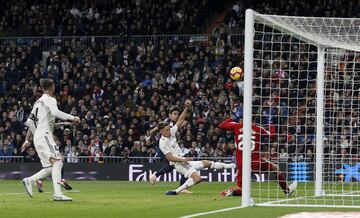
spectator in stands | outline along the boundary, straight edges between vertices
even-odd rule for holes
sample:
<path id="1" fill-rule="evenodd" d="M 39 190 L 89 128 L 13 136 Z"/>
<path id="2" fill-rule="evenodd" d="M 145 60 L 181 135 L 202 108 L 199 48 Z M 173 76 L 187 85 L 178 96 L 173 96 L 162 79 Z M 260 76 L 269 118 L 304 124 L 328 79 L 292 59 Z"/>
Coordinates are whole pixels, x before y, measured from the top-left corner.
<path id="1" fill-rule="evenodd" d="M 67 156 L 72 149 L 73 145 L 72 147 L 72 143 L 70 139 L 68 139 L 67 141 L 66 139 L 66 144 L 64 150 L 64 156 Z"/>
<path id="2" fill-rule="evenodd" d="M 25 161 L 28 162 L 39 162 L 40 160 L 34 148 L 30 147 L 28 151 L 28 153 L 25 157 Z"/>
<path id="3" fill-rule="evenodd" d="M 285 148 L 281 148 L 280 150 L 279 159 L 280 162 L 287 162 L 289 157 L 287 152 L 286 152 Z"/>
<path id="4" fill-rule="evenodd" d="M 11 162 L 12 160 L 13 153 L 12 152 L 7 145 L 4 145 L 4 147 L 3 145 L 1 150 L 0 148 L 0 156 L 3 156 L 0 158 L 0 162 Z"/>
<path id="5" fill-rule="evenodd" d="M 67 155 L 67 163 L 77 163 L 79 162 L 78 158 L 79 154 L 77 150 L 77 147 L 76 146 L 72 146 L 71 149 L 71 150 Z"/>
<path id="6" fill-rule="evenodd" d="M 37 2 L 18 1 L 10 3 L 8 1 L 2 0 L 0 12 L 0 36 L 18 35 L 23 36 L 52 36 L 117 35 L 166 34 L 197 32 L 204 31 L 211 18 L 213 19 L 227 6 L 214 1 L 197 1 L 193 2 L 185 1 L 125 1 L 120 3 L 108 1 L 102 1 L 88 2 L 76 1 L 61 3 L 56 3 L 43 1 Z"/>
<path id="7" fill-rule="evenodd" d="M 92 154 L 93 158 L 93 161 L 98 163 L 102 163 L 104 161 L 103 157 L 103 153 L 101 152 L 100 148 L 96 148 L 94 153 Z"/>

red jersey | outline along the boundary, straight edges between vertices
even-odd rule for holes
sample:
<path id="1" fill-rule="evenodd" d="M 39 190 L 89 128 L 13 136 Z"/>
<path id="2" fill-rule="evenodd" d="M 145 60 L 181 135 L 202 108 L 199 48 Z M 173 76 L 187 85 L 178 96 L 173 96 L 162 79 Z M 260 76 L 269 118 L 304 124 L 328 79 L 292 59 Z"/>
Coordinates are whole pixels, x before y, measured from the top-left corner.
<path id="1" fill-rule="evenodd" d="M 256 160 L 260 160 L 260 153 L 261 149 L 260 145 L 261 141 L 261 136 L 273 137 L 274 133 L 275 133 L 275 129 L 273 125 L 269 125 L 269 131 L 262 127 L 254 123 L 252 125 L 252 131 L 251 142 L 252 146 L 251 151 L 252 149 L 251 159 L 252 161 Z M 236 151 L 242 158 L 242 154 L 243 142 L 242 140 L 243 136 L 243 124 L 242 122 L 238 123 L 234 121 L 230 118 L 231 119 L 227 119 L 220 124 L 218 128 L 225 130 L 232 130 L 235 135 L 235 139 Z M 241 161 L 243 160 L 239 160 L 237 161 Z"/>

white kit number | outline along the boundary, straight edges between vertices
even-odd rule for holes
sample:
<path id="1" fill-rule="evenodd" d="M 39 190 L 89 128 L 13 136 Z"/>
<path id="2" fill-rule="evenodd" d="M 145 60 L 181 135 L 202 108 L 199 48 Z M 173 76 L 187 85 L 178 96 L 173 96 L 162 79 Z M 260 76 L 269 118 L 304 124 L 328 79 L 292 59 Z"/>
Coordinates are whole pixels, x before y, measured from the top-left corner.
<path id="1" fill-rule="evenodd" d="M 238 138 L 239 144 L 238 142 L 237 147 L 239 150 L 243 150 L 243 142 L 242 138 L 243 140 L 243 136 L 244 135 L 240 134 L 239 133 Z M 256 138 L 253 134 L 251 137 L 251 150 L 252 152 L 255 148 L 255 138 Z"/>

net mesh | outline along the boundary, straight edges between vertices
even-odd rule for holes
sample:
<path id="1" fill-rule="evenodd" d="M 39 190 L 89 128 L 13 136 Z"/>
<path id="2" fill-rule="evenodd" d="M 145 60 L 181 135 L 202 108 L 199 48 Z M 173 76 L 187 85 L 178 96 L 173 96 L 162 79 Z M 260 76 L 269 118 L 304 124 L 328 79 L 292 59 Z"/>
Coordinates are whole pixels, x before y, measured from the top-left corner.
<path id="1" fill-rule="evenodd" d="M 257 183 L 252 184 L 251 194 L 256 203 L 262 205 L 299 205 L 346 206 L 355 207 L 360 205 L 360 193 L 359 184 L 360 180 L 359 139 L 360 61 L 360 43 L 359 39 L 360 19 L 301 18 L 263 15 L 256 14 L 255 19 L 253 78 L 253 117 L 257 123 L 263 126 L 273 125 L 276 129 L 275 138 L 262 137 L 262 162 L 269 161 L 279 166 L 279 170 L 266 169 L 265 165 L 259 173 L 253 170 L 253 174 L 258 173 L 269 182 Z M 316 108 L 317 70 L 318 61 L 317 46 L 326 46 L 325 54 L 324 131 L 324 160 L 322 173 L 324 196 L 315 198 Z M 298 182 L 297 190 L 290 197 L 285 194 L 279 183 L 279 172 L 286 178 L 288 187 L 292 182 Z"/>
<path id="2" fill-rule="evenodd" d="M 294 17 L 270 15 L 264 15 L 256 13 L 256 19 L 261 22 L 267 25 L 277 29 L 283 32 L 291 32 L 291 34 L 315 45 L 322 45 L 328 47 L 340 48 L 360 51 L 360 19 L 346 18 L 327 18 L 317 17 L 319 18 L 311 17 Z"/>

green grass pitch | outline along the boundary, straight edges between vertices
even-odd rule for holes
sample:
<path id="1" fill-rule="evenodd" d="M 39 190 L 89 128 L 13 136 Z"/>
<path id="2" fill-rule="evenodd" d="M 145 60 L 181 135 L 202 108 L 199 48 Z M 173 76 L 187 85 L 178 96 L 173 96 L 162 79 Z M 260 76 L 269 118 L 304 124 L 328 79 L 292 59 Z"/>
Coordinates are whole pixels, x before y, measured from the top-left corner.
<path id="1" fill-rule="evenodd" d="M 69 217 L 73 218 L 82 217 L 87 218 L 94 217 L 99 218 L 104 217 L 108 218 L 115 217 L 178 217 L 203 212 L 231 207 L 240 206 L 241 198 L 237 197 L 219 198 L 217 193 L 235 184 L 229 183 L 202 183 L 192 188 L 193 194 L 173 196 L 165 196 L 164 192 L 178 186 L 178 183 L 163 182 L 159 182 L 152 186 L 148 183 L 142 182 L 98 181 L 69 181 L 74 188 L 75 192 L 67 192 L 66 195 L 73 198 L 74 202 L 52 202 L 52 183 L 49 181 L 44 182 L 44 189 L 45 193 L 39 193 L 34 189 L 34 197 L 30 198 L 25 194 L 25 190 L 20 181 L 16 181 L 0 180 L 0 217 L 3 218 L 32 218 L 39 217 L 64 218 Z M 207 215 L 202 217 L 278 217 L 286 214 L 303 211 L 357 211 L 357 209 L 318 208 L 294 207 L 263 207 L 255 206 L 251 207 Z M 277 188 L 276 183 L 271 183 L 269 187 L 274 190 Z M 278 194 L 275 190 L 274 197 Z"/>

